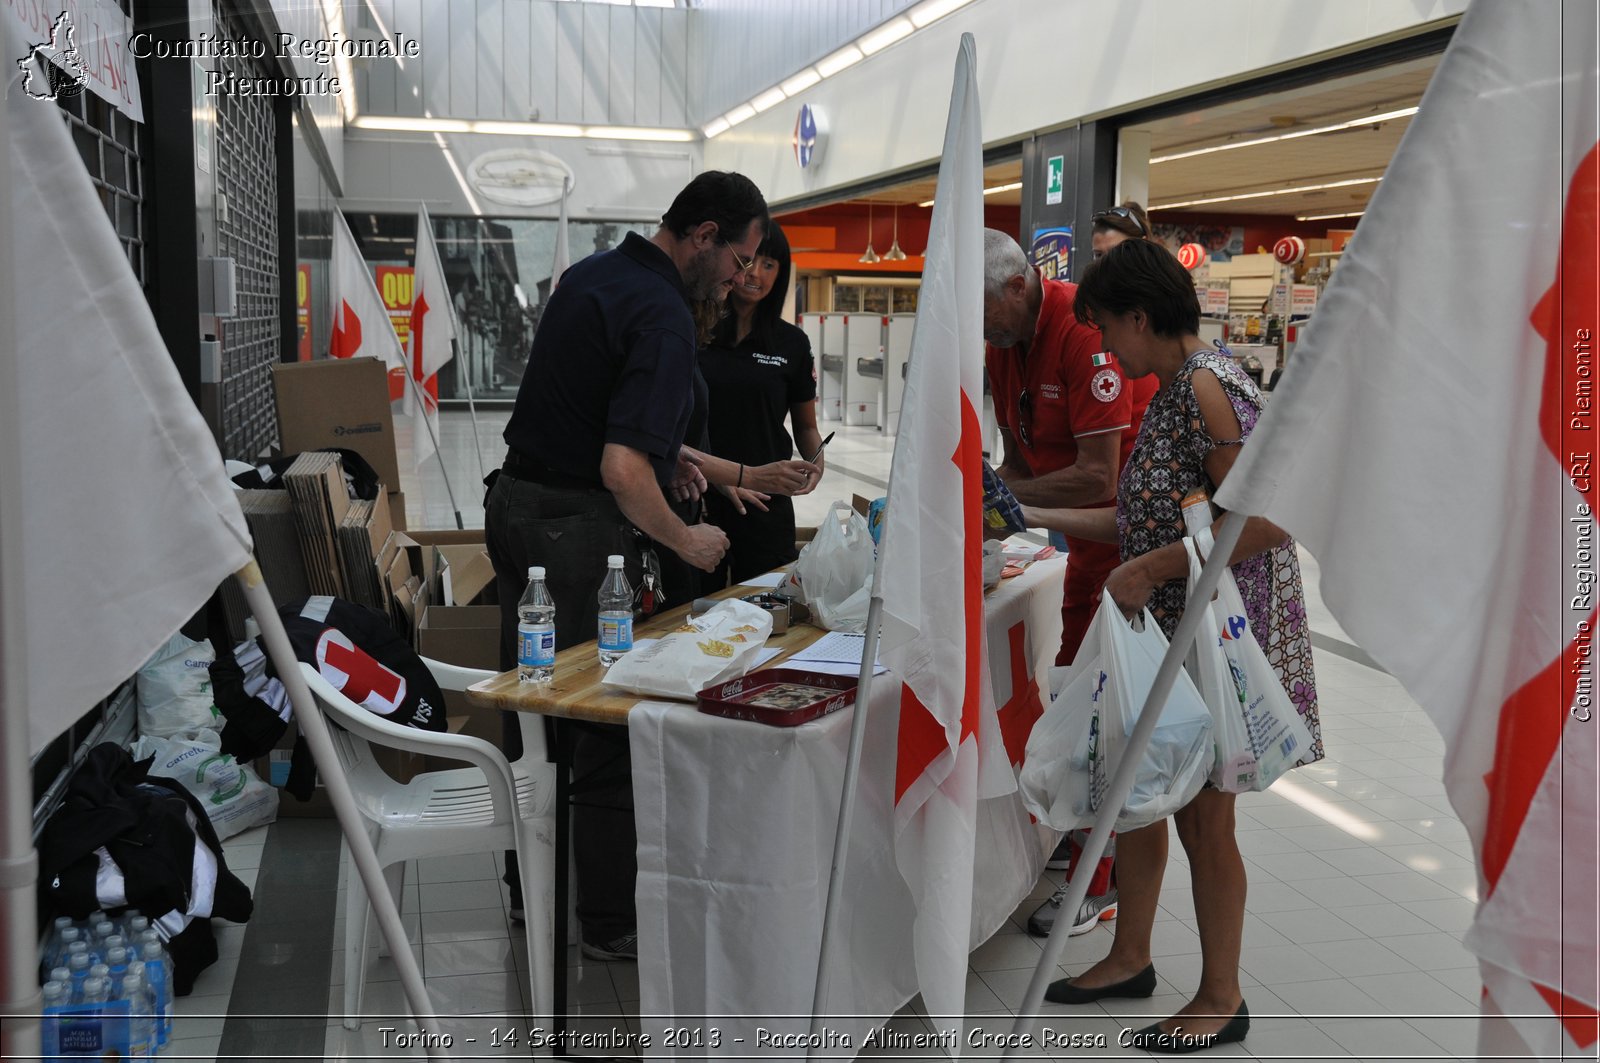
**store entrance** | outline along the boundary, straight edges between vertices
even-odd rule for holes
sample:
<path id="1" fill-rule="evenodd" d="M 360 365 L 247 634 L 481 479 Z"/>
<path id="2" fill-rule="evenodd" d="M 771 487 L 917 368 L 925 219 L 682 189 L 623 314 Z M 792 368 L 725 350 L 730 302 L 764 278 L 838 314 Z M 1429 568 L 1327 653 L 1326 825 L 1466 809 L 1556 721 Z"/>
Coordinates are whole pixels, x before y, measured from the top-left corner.
<path id="1" fill-rule="evenodd" d="M 1269 387 L 1290 356 L 1322 293 L 1420 103 L 1440 56 L 1436 53 L 1291 88 L 1122 125 L 1118 131 L 1117 201 L 1135 200 L 1148 207 L 1153 235 L 1190 264 L 1202 302 L 1204 338 L 1226 340 L 1247 372 Z"/>

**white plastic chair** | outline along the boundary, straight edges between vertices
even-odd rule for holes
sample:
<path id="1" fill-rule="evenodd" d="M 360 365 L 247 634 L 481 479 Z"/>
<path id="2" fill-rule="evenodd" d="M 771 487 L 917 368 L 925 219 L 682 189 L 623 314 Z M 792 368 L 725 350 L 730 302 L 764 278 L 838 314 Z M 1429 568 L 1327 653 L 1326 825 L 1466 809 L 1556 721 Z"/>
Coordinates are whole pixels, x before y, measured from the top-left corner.
<path id="1" fill-rule="evenodd" d="M 325 681 L 313 666 L 302 662 L 301 670 L 314 696 L 336 726 L 330 731 L 398 909 L 401 901 L 405 860 L 515 849 L 524 905 L 530 981 L 535 1022 L 546 1021 L 553 1010 L 552 951 L 555 767 L 546 760 L 542 722 L 531 717 L 523 722 L 524 753 L 515 764 L 508 763 L 499 749 L 478 738 L 420 730 L 396 724 L 354 703 Z M 344 1027 L 359 1029 L 371 908 L 359 879 L 348 882 L 346 897 Z M 420 774 L 404 785 L 394 781 L 374 759 L 372 744 L 469 763 L 473 767 Z M 443 690 L 461 690 L 493 673 L 423 660 Z"/>

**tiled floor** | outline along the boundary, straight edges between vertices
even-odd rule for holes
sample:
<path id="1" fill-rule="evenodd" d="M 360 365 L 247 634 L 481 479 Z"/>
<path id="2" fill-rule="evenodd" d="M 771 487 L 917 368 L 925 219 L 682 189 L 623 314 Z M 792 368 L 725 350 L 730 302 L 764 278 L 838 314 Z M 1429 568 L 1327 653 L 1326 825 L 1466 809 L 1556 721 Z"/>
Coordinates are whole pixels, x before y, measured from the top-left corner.
<path id="1" fill-rule="evenodd" d="M 1394 678 L 1363 664 L 1320 602 L 1315 561 L 1305 557 L 1327 759 L 1238 802 L 1238 829 L 1250 880 L 1241 974 L 1254 1022 L 1247 1042 L 1209 1054 L 1266 1060 L 1453 1059 L 1473 1053 L 1479 985 L 1475 962 L 1459 941 L 1474 911 L 1475 880 L 1467 838 L 1443 794 L 1441 738 Z M 520 932 L 508 924 L 496 856 L 421 862 L 409 874 L 405 897 L 406 921 L 437 1009 L 452 1015 L 522 1014 L 526 1004 L 526 958 Z M 1072 1007 L 1046 1005 L 1043 1020 L 1066 1031 L 1106 1034 L 1108 1050 L 1061 1051 L 1060 1059 L 1082 1059 L 1117 1053 L 1117 1032 L 1174 1011 L 1195 988 L 1201 966 L 1192 895 L 1182 849 L 1174 840 L 1153 943 L 1159 988 L 1152 999 Z M 1004 930 L 972 955 L 967 1004 L 976 1024 L 1007 1031 L 1041 951 L 1023 929 L 1028 914 L 1057 884 L 1060 874 L 1047 872 Z M 797 502 L 801 522 L 814 524 L 834 498 L 881 495 L 889 470 L 889 448 L 874 431 L 838 428 L 822 490 Z M 569 949 L 572 1009 L 585 1029 L 629 1022 L 641 997 L 634 965 L 584 963 Z M 221 928 L 224 959 L 202 977 L 195 996 L 181 1002 L 178 1049 L 215 1047 L 222 1020 L 193 1017 L 270 1008 L 270 1002 L 231 1001 L 229 959 L 245 928 Z M 342 915 L 335 924 L 327 1014 L 326 1058 L 419 1057 L 379 1031 L 406 1023 L 369 1020 L 356 1033 L 343 1030 Z M 445 414 L 444 441 L 468 524 L 483 521 L 468 418 L 454 412 Z M 414 526 L 453 526 L 436 467 L 406 485 Z M 391 962 L 372 951 L 364 1011 L 400 1015 L 405 1009 Z M 1077 972 L 1103 955 L 1112 940 L 1113 922 L 1067 942 L 1060 974 Z M 229 843 L 230 863 L 253 877 L 264 831 L 255 831 Z M 486 460 L 497 464 L 504 413 L 480 415 Z M 890 1023 L 900 1031 L 930 1030 L 915 1001 Z M 492 1054 L 482 1041 L 471 1050 Z"/>

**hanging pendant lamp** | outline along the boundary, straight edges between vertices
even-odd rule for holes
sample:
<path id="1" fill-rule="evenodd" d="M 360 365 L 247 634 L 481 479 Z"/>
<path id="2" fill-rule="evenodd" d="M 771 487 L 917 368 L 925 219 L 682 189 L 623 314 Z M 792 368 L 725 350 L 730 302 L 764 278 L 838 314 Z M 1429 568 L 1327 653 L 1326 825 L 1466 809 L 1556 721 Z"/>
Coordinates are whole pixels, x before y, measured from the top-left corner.
<path id="1" fill-rule="evenodd" d="M 895 261 L 902 261 L 908 258 L 908 254 L 902 250 L 898 242 L 898 203 L 894 208 L 894 233 L 891 248 L 882 256 L 884 260 Z"/>
<path id="2" fill-rule="evenodd" d="M 858 260 L 862 263 L 872 264 L 880 261 L 880 257 L 875 251 L 872 244 L 872 205 L 869 200 L 869 215 L 867 247 Z"/>

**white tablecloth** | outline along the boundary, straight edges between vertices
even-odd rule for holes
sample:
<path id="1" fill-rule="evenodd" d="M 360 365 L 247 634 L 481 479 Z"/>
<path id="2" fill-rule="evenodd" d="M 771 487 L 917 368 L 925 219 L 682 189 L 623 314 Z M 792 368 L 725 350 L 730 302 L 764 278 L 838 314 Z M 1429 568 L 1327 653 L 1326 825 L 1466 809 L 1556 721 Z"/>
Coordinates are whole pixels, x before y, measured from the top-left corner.
<path id="1" fill-rule="evenodd" d="M 718 1031 L 721 1045 L 663 1046 L 664 1020 L 644 1019 L 651 1059 L 684 1055 L 795 1056 L 795 1050 L 757 1047 L 758 1029 L 804 1033 L 808 1025 L 852 712 L 847 710 L 791 730 L 706 715 L 688 705 L 649 701 L 630 714 L 639 867 L 637 890 L 642 1015 L 676 1017 L 676 1026 Z M 911 953 L 912 905 L 893 858 L 891 796 L 900 684 L 892 674 L 875 679 L 828 1004 L 830 1025 L 852 1047 L 917 992 Z M 1037 563 L 986 598 L 986 623 L 995 697 L 1020 762 L 1028 715 L 1028 675 L 1042 692 L 1060 642 L 1063 560 Z M 1015 793 L 980 807 L 972 947 L 994 934 L 1035 884 L 1056 834 L 1031 822 Z M 1013 678 L 1012 660 L 1022 657 L 1022 683 Z"/>

